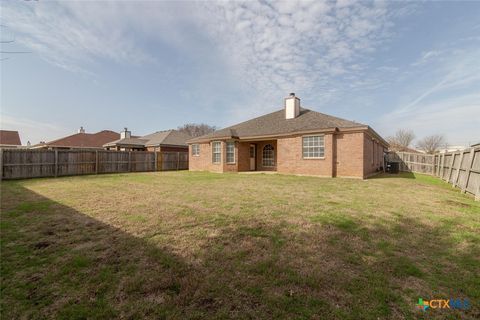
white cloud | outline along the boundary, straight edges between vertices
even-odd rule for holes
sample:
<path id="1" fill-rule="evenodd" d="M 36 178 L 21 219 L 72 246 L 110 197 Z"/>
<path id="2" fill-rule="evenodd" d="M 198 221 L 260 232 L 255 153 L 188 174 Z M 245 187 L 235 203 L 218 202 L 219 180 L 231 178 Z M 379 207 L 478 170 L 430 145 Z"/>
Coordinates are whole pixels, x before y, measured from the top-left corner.
<path id="1" fill-rule="evenodd" d="M 123 63 L 155 63 L 155 55 L 144 48 L 144 42 L 164 41 L 182 50 L 194 52 L 199 41 L 198 34 L 189 35 L 194 30 L 201 33 L 212 42 L 211 52 L 219 52 L 230 67 L 230 71 L 246 89 L 253 88 L 262 97 L 276 98 L 291 91 L 300 91 L 305 95 L 320 97 L 318 88 L 329 87 L 343 87 L 342 77 L 361 79 L 363 72 L 363 58 L 370 55 L 386 37 L 392 13 L 388 10 L 386 2 L 363 2 L 341 1 L 335 3 L 319 1 L 240 2 L 169 3 L 154 1 L 150 2 L 97 2 L 47 2 L 7 3 L 2 6 L 5 23 L 19 34 L 18 40 L 38 53 L 49 62 L 72 71 L 91 72 L 96 59 L 101 58 Z"/>
<path id="2" fill-rule="evenodd" d="M 444 53 L 438 50 L 432 50 L 423 53 L 420 59 L 411 64 L 413 65 L 411 66 L 418 66 L 422 65 L 443 54 Z"/>
<path id="3" fill-rule="evenodd" d="M 428 72 L 429 80 L 435 82 L 427 87 L 415 98 L 408 103 L 400 106 L 393 113 L 398 114 L 409 112 L 414 109 L 418 109 L 421 102 L 427 99 L 442 99 L 442 95 L 446 94 L 459 96 L 464 94 L 456 92 L 465 89 L 473 89 L 480 90 L 480 66 L 477 61 L 480 57 L 480 51 L 478 48 L 461 50 L 457 49 L 452 49 L 443 51 L 435 50 L 424 53 L 421 60 L 425 63 L 430 59 L 428 69 L 422 68 L 419 69 L 417 64 L 410 72 L 412 78 L 416 76 L 422 76 L 422 73 Z M 416 92 L 419 90 L 412 87 L 412 92 Z"/>
<path id="4" fill-rule="evenodd" d="M 479 139 L 480 115 L 480 65 L 477 61 L 480 57 L 480 50 L 476 46 L 460 48 L 448 45 L 440 48 L 435 48 L 422 54 L 419 60 L 406 71 L 406 76 L 403 81 L 404 90 L 411 98 L 402 103 L 396 102 L 397 106 L 390 112 L 384 115 L 377 120 L 375 125 L 383 132 L 390 135 L 399 128 L 413 129 L 418 138 L 433 134 L 444 134 L 450 144 L 465 145 Z"/>
<path id="5" fill-rule="evenodd" d="M 168 41 L 172 46 L 181 47 L 186 45 L 181 41 L 186 37 L 178 37 L 179 33 L 183 33 L 182 22 L 185 27 L 187 17 L 195 15 L 195 10 L 185 10 L 185 4 L 178 4 L 155 2 L 119 2 L 101 1 L 97 2 L 75 1 L 67 1 L 57 2 L 50 1 L 46 2 L 2 2 L 2 23 L 15 32 L 18 42 L 30 48 L 48 62 L 74 72 L 85 72 L 91 74 L 98 58 L 123 63 L 133 64 L 156 63 L 156 57 L 143 47 L 146 40 Z"/>
<path id="6" fill-rule="evenodd" d="M 272 108 L 272 98 L 280 100 L 281 96 L 294 91 L 317 100 L 320 105 L 327 91 L 352 89 L 353 80 L 359 80 L 365 75 L 363 65 L 366 58 L 387 38 L 390 15 L 386 2 L 340 2 L 336 3 L 325 2 L 289 1 L 268 3 L 248 2 L 232 2 L 206 3 L 205 8 L 210 13 L 204 16 L 203 22 L 212 39 L 229 59 L 231 70 L 241 81 L 259 93 L 254 99 L 265 106 L 259 108 L 258 103 L 251 106 L 249 112 L 242 106 L 240 113 L 245 114 L 265 112 L 265 108 Z M 341 80 L 347 77 L 351 80 L 348 85 Z"/>
<path id="7" fill-rule="evenodd" d="M 1 114 L 0 125 L 1 129 L 19 131 L 20 137 L 23 145 L 26 145 L 28 140 L 32 144 L 36 144 L 42 141 L 48 141 L 70 134 L 74 134 L 71 130 L 55 124 L 36 121 L 29 119 L 15 117 L 5 114 Z"/>
<path id="8" fill-rule="evenodd" d="M 401 113 L 395 112 L 384 115 L 379 119 L 375 125 L 378 129 L 390 134 L 401 128 L 413 130 L 418 138 L 434 134 L 443 134 L 450 144 L 463 145 L 471 144 L 480 138 L 479 134 L 480 118 L 480 94 L 477 93 L 451 97 L 447 99 L 436 100 L 430 103 L 419 103 L 417 108 L 407 110 Z"/>

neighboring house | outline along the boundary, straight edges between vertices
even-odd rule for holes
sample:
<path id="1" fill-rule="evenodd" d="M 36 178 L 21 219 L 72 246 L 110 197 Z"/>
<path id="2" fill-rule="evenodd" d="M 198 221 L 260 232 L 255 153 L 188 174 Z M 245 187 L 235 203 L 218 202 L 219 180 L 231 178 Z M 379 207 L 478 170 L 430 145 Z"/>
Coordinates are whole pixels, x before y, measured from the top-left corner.
<path id="1" fill-rule="evenodd" d="M 436 151 L 439 153 L 446 153 L 460 151 L 469 148 L 467 145 L 444 145 L 446 146 L 441 147 Z"/>
<path id="2" fill-rule="evenodd" d="M 18 131 L 2 130 L 0 130 L 0 148 L 20 148 L 21 146 L 21 142 L 20 137 Z"/>
<path id="3" fill-rule="evenodd" d="M 383 166 L 383 155 L 389 144 L 369 126 L 331 116 L 300 107 L 300 99 L 292 93 L 284 102 L 284 108 L 278 111 L 195 138 L 187 141 L 190 149 L 189 170 L 205 170 L 217 172 L 266 171 L 275 171 L 281 173 L 313 175 L 332 177 L 352 177 L 365 178 L 381 170 Z"/>
<path id="4" fill-rule="evenodd" d="M 80 149 L 103 149 L 103 145 L 108 142 L 119 139 L 120 138 L 120 134 L 116 132 L 108 130 L 103 130 L 99 132 L 95 133 L 86 133 L 82 126 L 78 131 L 78 133 L 72 135 L 48 142 L 42 142 L 38 144 L 30 147 L 33 149 L 65 149 L 69 150 Z"/>
<path id="5" fill-rule="evenodd" d="M 164 151 L 183 152 L 188 152 L 188 146 L 185 142 L 192 137 L 182 132 L 175 130 L 160 131 L 140 137 L 132 136 L 130 131 L 126 129 L 120 133 L 120 139 L 104 144 L 103 147 L 108 150 L 135 151 L 156 151 L 160 152 Z"/>
<path id="6" fill-rule="evenodd" d="M 398 152 L 415 153 L 425 153 L 424 151 L 415 149 L 414 148 L 406 147 L 393 147 L 391 144 L 389 147 L 389 151 L 394 152 Z"/>

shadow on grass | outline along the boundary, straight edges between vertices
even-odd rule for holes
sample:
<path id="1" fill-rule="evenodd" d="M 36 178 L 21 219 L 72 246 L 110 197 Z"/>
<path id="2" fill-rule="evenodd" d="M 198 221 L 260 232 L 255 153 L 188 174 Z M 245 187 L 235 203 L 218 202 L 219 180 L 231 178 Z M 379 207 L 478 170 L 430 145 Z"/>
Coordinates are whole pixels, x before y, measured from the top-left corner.
<path id="1" fill-rule="evenodd" d="M 189 267 L 182 259 L 163 248 L 158 248 L 121 230 L 96 220 L 73 209 L 41 196 L 12 182 L 8 188 L 2 183 L 1 239 L 1 307 L 3 319 L 38 318 L 84 319 L 89 318 L 160 318 L 177 313 L 180 317 L 181 308 L 174 310 L 173 306 L 181 306 L 184 300 L 184 291 L 194 292 L 195 283 L 186 278 Z"/>
<path id="2" fill-rule="evenodd" d="M 399 178 L 414 179 L 416 178 L 413 172 L 401 172 L 396 174 L 392 173 L 381 173 L 373 176 L 367 179 L 373 179 L 371 180 L 378 179 Z"/>
<path id="3" fill-rule="evenodd" d="M 310 226 L 301 229 L 280 219 L 275 223 L 266 223 L 261 219 L 236 222 L 218 229 L 218 233 L 202 245 L 197 262 L 187 261 L 167 248 L 160 248 L 150 241 L 136 237 L 12 183 L 2 191 L 1 235 L 2 318 L 172 318 L 176 319 L 197 318 L 366 319 L 390 319 L 423 318 L 423 312 L 414 308 L 417 298 L 470 298 L 472 302 L 480 299 L 478 275 L 479 267 L 478 235 L 468 234 L 471 240 L 460 247 L 451 222 L 435 227 L 400 215 L 395 223 L 368 223 L 345 216 L 313 219 Z M 449 310 L 428 314 L 429 318 L 461 317 L 475 319 L 479 314 L 478 306 L 466 312 Z"/>

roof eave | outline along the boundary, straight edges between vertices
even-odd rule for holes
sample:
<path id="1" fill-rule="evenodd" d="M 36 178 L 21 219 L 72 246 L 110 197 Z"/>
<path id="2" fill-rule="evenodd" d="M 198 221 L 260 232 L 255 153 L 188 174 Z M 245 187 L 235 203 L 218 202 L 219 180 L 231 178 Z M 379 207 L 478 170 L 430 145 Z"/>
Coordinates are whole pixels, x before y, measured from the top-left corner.
<path id="1" fill-rule="evenodd" d="M 285 133 L 265 135 L 247 136 L 233 137 L 235 136 L 229 136 L 211 137 L 203 139 L 192 139 L 186 142 L 190 144 L 215 141 L 216 140 L 220 140 L 235 139 L 243 141 L 264 140 L 268 139 L 272 139 L 284 137 L 304 134 L 319 133 L 325 133 L 334 132 L 338 129 L 335 127 L 328 128 L 319 129 L 311 130 L 305 130 Z"/>
<path id="2" fill-rule="evenodd" d="M 149 147 L 159 147 L 166 146 L 183 147 L 188 147 L 188 145 L 187 144 L 181 145 L 183 144 L 175 144 L 161 143 L 158 143 L 154 144 L 147 144 L 144 146 Z"/>
<path id="3" fill-rule="evenodd" d="M 380 141 L 386 148 L 390 147 L 390 144 L 377 133 L 374 129 L 369 126 L 367 126 L 367 130 L 374 135 L 376 139 Z"/>

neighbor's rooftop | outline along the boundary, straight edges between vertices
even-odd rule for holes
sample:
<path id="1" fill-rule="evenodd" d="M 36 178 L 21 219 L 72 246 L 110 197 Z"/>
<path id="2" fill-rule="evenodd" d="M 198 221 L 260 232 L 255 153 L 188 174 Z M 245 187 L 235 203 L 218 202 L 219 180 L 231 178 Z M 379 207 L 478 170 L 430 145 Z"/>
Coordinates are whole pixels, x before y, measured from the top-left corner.
<path id="1" fill-rule="evenodd" d="M 0 130 L 0 144 L 3 145 L 20 146 L 21 142 L 18 131 L 2 130 Z"/>
<path id="2" fill-rule="evenodd" d="M 119 146 L 157 146 L 161 145 L 182 146 L 187 146 L 186 141 L 192 137 L 184 133 L 177 130 L 167 130 L 165 131 L 158 131 L 154 133 L 140 137 L 135 137 L 120 139 L 104 144 L 104 147 Z"/>

